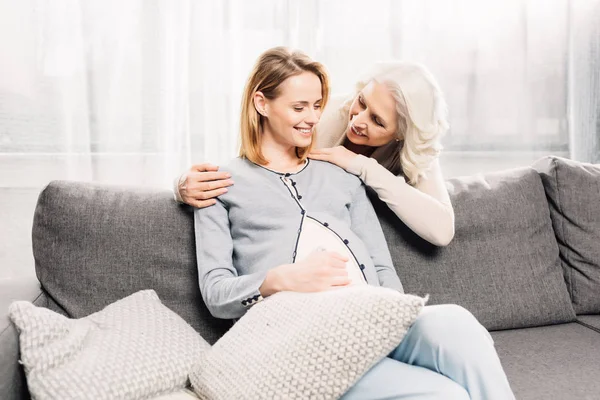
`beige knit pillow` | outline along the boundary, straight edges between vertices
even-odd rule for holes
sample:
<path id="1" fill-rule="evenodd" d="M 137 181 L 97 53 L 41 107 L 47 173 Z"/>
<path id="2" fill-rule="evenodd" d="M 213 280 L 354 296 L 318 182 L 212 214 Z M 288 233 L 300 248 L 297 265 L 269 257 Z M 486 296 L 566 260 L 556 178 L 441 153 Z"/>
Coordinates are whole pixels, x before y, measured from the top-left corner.
<path id="1" fill-rule="evenodd" d="M 315 293 L 280 292 L 255 305 L 218 341 L 199 360 L 190 377 L 194 391 L 202 399 L 228 400 L 233 399 L 337 399 L 346 391 L 370 368 L 388 354 L 398 345 L 424 305 L 426 299 L 400 293 L 390 289 L 365 285 L 357 285 L 352 287 Z"/>
<path id="2" fill-rule="evenodd" d="M 45 308 L 37 307 L 26 301 L 13 302 L 9 309 L 9 316 L 18 329 L 22 363 L 24 367 L 30 392 L 33 398 L 40 400 L 47 399 L 75 400 L 90 399 L 146 399 L 183 389 L 188 384 L 188 375 L 196 360 L 210 347 L 193 328 L 175 313 L 163 305 L 154 290 L 145 290 L 133 294 L 108 306 L 100 311 L 80 319 L 70 319 Z"/>

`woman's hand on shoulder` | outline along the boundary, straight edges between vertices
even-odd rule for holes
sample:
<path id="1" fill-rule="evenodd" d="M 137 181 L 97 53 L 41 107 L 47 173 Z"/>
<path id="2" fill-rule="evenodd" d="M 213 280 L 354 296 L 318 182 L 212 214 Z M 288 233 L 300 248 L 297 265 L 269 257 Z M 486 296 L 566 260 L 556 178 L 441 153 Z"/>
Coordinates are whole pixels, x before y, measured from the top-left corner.
<path id="1" fill-rule="evenodd" d="M 216 204 L 216 197 L 228 192 L 227 187 L 234 184 L 230 174 L 226 172 L 218 172 L 219 167 L 208 163 L 194 165 L 179 178 L 177 188 L 179 195 L 183 202 L 194 207 L 203 208 Z"/>
<path id="2" fill-rule="evenodd" d="M 313 149 L 309 154 L 309 158 L 328 162 L 332 163 L 342 168 L 347 171 L 352 162 L 357 156 L 357 154 L 349 150 L 343 146 L 336 146 L 336 147 L 317 149 Z"/>

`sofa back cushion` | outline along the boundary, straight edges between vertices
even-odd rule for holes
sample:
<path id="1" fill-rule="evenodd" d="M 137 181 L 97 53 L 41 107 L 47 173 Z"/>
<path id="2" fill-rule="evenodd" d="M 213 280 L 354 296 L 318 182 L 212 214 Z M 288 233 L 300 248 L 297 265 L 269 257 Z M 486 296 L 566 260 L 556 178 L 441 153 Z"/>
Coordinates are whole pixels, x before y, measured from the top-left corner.
<path id="1" fill-rule="evenodd" d="M 455 237 L 447 247 L 437 247 L 420 238 L 408 228 L 381 202 L 373 198 L 397 270 L 407 293 L 430 296 L 429 304 L 456 303 L 470 310 L 487 329 L 507 329 L 573 321 L 575 317 L 560 267 L 559 253 L 541 180 L 537 172 L 529 167 L 501 172 L 450 179 L 447 184 L 455 213 Z"/>
<path id="2" fill-rule="evenodd" d="M 541 159 L 533 165 L 541 175 L 550 207 L 550 214 L 559 245 L 561 264 L 575 311 L 579 314 L 600 314 L 600 164 L 588 164 L 553 156 Z"/>
<path id="3" fill-rule="evenodd" d="M 193 214 L 189 208 L 176 204 L 170 191 L 163 191 L 104 186 L 95 184 L 56 181 L 49 184 L 40 195 L 35 213 L 33 229 L 33 247 L 37 276 L 47 294 L 73 318 L 80 318 L 100 310 L 109 304 L 143 289 L 154 289 L 164 304 L 177 313 L 191 325 L 210 343 L 214 343 L 231 325 L 228 321 L 213 318 L 205 306 L 199 291 L 194 243 Z"/>

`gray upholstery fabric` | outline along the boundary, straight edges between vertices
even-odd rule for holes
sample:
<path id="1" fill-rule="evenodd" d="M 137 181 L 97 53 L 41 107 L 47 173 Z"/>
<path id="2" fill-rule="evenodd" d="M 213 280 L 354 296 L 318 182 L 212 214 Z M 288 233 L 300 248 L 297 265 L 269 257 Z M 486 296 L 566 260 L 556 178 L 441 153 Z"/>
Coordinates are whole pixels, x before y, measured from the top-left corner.
<path id="1" fill-rule="evenodd" d="M 577 318 L 577 322 L 584 325 L 591 329 L 595 330 L 600 333 L 600 315 L 579 315 Z"/>
<path id="2" fill-rule="evenodd" d="M 19 349 L 18 332 L 12 323 L 6 324 L 2 323 L 1 327 L 0 338 L 0 398 L 8 400 L 12 400 L 25 399 L 29 398 L 27 388 L 26 381 L 23 369 L 18 362 L 19 358 Z"/>
<path id="3" fill-rule="evenodd" d="M 30 301 L 39 306 L 48 306 L 47 298 L 42 292 L 38 281 L 30 278 L 23 278 L 21 279 L 10 279 L 0 281 L 0 397 L 3 400 L 17 400 L 29 398 L 25 377 L 22 367 L 18 362 L 19 358 L 19 348 L 18 333 L 15 327 L 10 321 L 8 314 L 8 307 L 13 301 L 20 300 L 25 300 Z"/>
<path id="4" fill-rule="evenodd" d="M 552 156 L 543 158 L 533 165 L 540 173 L 548 199 L 553 225 L 559 245 L 562 266 L 575 311 L 579 314 L 600 313 L 600 164 L 592 165 Z"/>
<path id="5" fill-rule="evenodd" d="M 154 289 L 165 305 L 177 313 L 191 325 L 211 344 L 230 326 L 230 322 L 213 318 L 204 305 L 198 287 L 193 228 L 193 215 L 190 210 L 173 202 L 171 191 L 146 190 L 57 181 L 49 184 L 40 195 L 35 213 L 33 231 L 33 248 L 37 275 L 45 291 L 73 318 L 80 318 L 100 310 L 110 303 L 143 289 Z"/>
<path id="6" fill-rule="evenodd" d="M 561 325 L 504 331 L 492 332 L 495 345 L 516 398 L 520 400 L 546 400 L 550 399 L 571 400 L 597 400 L 600 396 L 600 334 L 577 323 L 570 323 Z"/>
<path id="7" fill-rule="evenodd" d="M 485 327 L 491 330 L 524 327 L 572 321 L 575 317 L 562 275 L 557 245 L 552 228 L 543 187 L 538 173 L 529 167 L 495 173 L 451 179 L 447 183 L 455 213 L 456 234 L 448 247 L 437 247 L 420 238 L 409 229 L 378 200 L 374 201 L 393 259 L 406 293 L 421 295 L 430 294 L 430 304 L 456 303 L 471 311 Z"/>

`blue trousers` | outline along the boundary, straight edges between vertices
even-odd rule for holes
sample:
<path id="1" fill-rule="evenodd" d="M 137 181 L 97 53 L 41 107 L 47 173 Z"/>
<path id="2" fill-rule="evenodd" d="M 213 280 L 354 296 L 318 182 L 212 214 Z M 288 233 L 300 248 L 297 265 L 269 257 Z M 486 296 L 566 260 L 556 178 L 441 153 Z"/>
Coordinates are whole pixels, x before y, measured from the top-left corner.
<path id="1" fill-rule="evenodd" d="M 343 400 L 441 399 L 448 400 L 509 400 L 515 399 L 494 347 L 493 340 L 488 332 L 468 310 L 456 305 L 437 305 L 425 307 L 402 341 L 391 353 L 362 376 L 359 381 L 344 394 Z"/>

